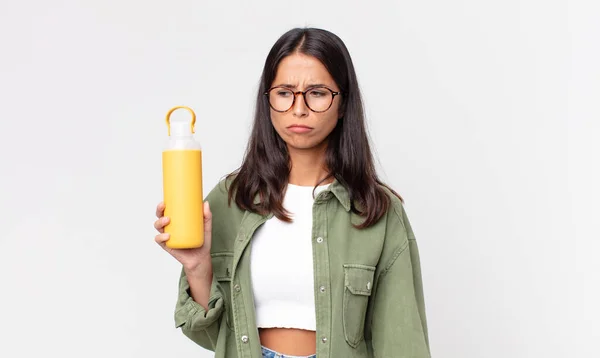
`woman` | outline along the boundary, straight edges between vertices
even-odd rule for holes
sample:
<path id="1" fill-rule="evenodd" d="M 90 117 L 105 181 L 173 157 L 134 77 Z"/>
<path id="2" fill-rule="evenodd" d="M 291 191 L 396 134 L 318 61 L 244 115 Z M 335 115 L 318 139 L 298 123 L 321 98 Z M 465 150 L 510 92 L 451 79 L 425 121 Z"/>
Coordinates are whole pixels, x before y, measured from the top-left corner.
<path id="1" fill-rule="evenodd" d="M 205 245 L 199 249 L 176 250 L 165 247 L 168 236 L 162 228 L 169 223 L 163 202 L 157 206 L 156 241 L 182 264 L 174 322 L 192 341 L 216 353 L 216 357 L 430 357 L 418 251 L 416 242 L 400 196 L 380 182 L 375 171 L 366 132 L 363 107 L 353 64 L 345 44 L 333 33 L 321 29 L 305 28 L 288 31 L 275 43 L 266 60 L 260 84 L 252 133 L 242 166 L 214 187 L 205 199 Z"/>

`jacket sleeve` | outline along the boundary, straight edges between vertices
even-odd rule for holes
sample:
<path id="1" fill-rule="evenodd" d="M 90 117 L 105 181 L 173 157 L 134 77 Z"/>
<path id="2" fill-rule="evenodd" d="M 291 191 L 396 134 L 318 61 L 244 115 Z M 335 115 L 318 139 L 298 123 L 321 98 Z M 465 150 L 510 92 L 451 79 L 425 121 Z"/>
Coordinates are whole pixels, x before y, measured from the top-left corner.
<path id="1" fill-rule="evenodd" d="M 374 357 L 398 357 L 431 358 L 429 343 L 419 253 L 417 244 L 411 227 L 403 207 L 400 205 L 396 210 L 401 222 L 400 229 L 394 231 L 391 235 L 400 236 L 399 244 L 392 257 L 380 274 L 378 281 L 373 304 L 373 315 L 371 323 L 371 329 L 372 345 Z"/>
<path id="2" fill-rule="evenodd" d="M 220 324 L 224 309 L 223 293 L 217 279 L 213 277 L 208 305 L 208 311 L 204 309 L 201 305 L 194 301 L 190 294 L 190 287 L 183 268 L 182 267 L 179 283 L 179 291 L 174 316 L 176 328 L 181 328 L 184 335 L 202 347 L 209 350 L 214 351 L 216 347 Z"/>

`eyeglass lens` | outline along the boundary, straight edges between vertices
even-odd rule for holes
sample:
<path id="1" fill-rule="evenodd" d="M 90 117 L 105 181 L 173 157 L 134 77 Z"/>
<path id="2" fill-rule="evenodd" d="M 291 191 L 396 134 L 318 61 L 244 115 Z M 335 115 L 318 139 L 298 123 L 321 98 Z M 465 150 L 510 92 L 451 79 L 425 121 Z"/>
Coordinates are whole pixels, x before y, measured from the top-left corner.
<path id="1" fill-rule="evenodd" d="M 332 93 L 326 89 L 320 88 L 315 88 L 306 92 L 305 97 L 304 95 L 306 105 L 312 110 L 318 112 L 327 110 L 332 103 L 333 99 Z M 294 93 L 290 89 L 280 88 L 274 88 L 269 93 L 269 100 L 272 107 L 278 111 L 286 111 L 291 108 L 294 101 Z"/>

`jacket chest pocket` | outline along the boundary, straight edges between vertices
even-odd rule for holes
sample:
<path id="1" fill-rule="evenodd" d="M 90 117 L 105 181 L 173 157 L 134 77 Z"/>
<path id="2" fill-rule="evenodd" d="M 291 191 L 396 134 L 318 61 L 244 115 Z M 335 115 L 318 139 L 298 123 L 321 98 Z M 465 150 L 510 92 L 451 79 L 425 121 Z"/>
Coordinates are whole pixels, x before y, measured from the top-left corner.
<path id="1" fill-rule="evenodd" d="M 224 295 L 224 303 L 226 319 L 226 322 L 229 328 L 232 328 L 231 324 L 232 320 L 231 314 L 231 287 L 232 275 L 233 253 L 228 252 L 212 253 L 212 265 L 214 278 L 218 281 L 218 284 L 221 288 Z"/>
<path id="2" fill-rule="evenodd" d="M 345 338 L 348 344 L 355 348 L 364 338 L 364 331 L 365 319 L 369 298 L 371 296 L 375 267 L 371 266 L 355 264 L 344 264 L 344 280 L 345 287 L 343 297 L 343 325 Z"/>

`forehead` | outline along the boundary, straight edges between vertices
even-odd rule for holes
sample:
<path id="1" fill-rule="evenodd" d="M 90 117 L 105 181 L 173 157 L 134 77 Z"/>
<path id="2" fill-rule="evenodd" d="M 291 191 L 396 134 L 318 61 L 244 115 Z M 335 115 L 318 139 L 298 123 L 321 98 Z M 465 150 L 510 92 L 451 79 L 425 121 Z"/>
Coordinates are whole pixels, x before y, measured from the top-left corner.
<path id="1" fill-rule="evenodd" d="M 321 83 L 333 85 L 334 81 L 324 65 L 315 57 L 298 53 L 294 53 L 281 60 L 278 67 L 274 81 L 274 85 L 282 83 L 286 83 L 294 85 L 300 85 L 311 82 L 314 83 Z"/>

